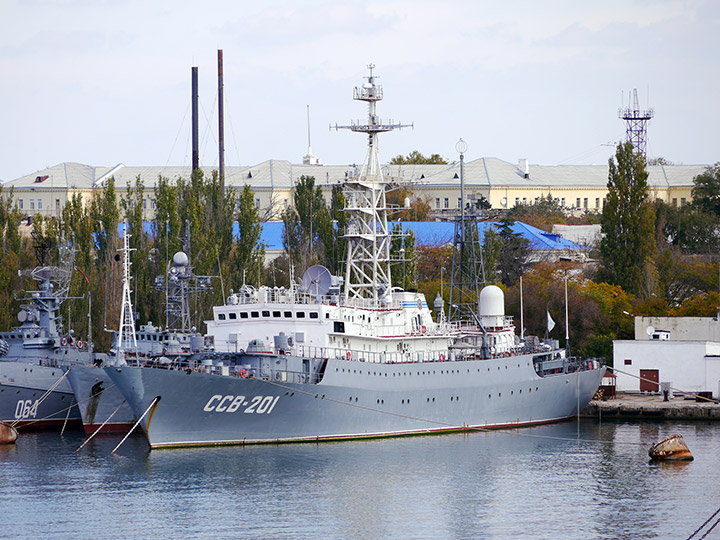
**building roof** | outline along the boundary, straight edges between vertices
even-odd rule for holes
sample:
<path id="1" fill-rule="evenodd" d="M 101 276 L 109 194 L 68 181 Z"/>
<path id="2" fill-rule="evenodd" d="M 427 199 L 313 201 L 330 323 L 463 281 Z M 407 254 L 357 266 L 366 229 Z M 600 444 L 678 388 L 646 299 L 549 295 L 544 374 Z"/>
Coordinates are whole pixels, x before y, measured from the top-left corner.
<path id="1" fill-rule="evenodd" d="M 516 222 L 511 227 L 514 233 L 519 234 L 528 240 L 530 249 L 535 250 L 585 250 L 589 248 L 566 239 L 558 235 L 546 232 L 521 222 Z M 454 235 L 454 222 L 399 222 L 402 226 L 403 232 L 410 230 L 414 233 L 417 245 L 442 245 L 452 243 Z M 265 244 L 267 250 L 283 250 L 282 238 L 283 222 L 264 222 L 260 241 Z M 497 228 L 500 224 L 496 222 L 478 222 L 481 239 L 488 228 Z M 237 223 L 233 232 L 237 235 Z"/>
<path id="2" fill-rule="evenodd" d="M 537 188 L 568 187 L 606 187 L 608 179 L 608 165 L 529 165 L 527 179 L 519 166 L 496 158 L 479 158 L 464 164 L 464 176 L 467 187 L 496 187 L 500 186 Z M 189 178 L 191 169 L 183 166 L 127 166 L 121 163 L 112 167 L 66 162 L 4 183 L 3 186 L 19 189 L 33 188 L 89 189 L 102 186 L 107 179 L 112 177 L 120 190 L 132 185 L 139 175 L 146 187 L 153 187 L 159 175 L 174 180 L 180 177 Z M 319 186 L 336 184 L 359 171 L 360 165 L 297 165 L 284 160 L 270 160 L 251 166 L 226 166 L 226 184 L 240 188 L 247 184 L 256 189 L 288 189 L 294 186 L 300 176 L 313 176 Z M 386 176 L 401 182 L 409 182 L 426 187 L 458 187 L 460 174 L 459 161 L 444 165 L 387 165 L 383 167 Z M 693 179 L 706 170 L 707 165 L 652 165 L 647 167 L 649 186 L 659 188 L 693 186 Z M 207 176 L 218 167 L 201 167 Z"/>

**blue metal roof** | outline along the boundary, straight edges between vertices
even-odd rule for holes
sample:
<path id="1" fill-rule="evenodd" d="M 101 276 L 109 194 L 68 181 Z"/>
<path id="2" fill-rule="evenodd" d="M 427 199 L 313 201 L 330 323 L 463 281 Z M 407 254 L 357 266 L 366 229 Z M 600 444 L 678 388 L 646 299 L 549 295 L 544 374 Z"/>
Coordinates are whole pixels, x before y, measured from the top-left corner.
<path id="1" fill-rule="evenodd" d="M 580 250 L 589 248 L 580 244 L 575 243 L 555 234 L 549 233 L 521 222 L 516 222 L 511 227 L 514 233 L 519 234 L 528 240 L 530 248 L 534 250 L 560 250 L 565 249 Z M 403 231 L 412 230 L 419 245 L 440 245 L 448 243 L 452 243 L 454 234 L 454 222 L 399 222 L 402 226 Z M 267 249 L 274 250 L 283 250 L 282 236 L 283 222 L 265 222 L 263 226 L 261 241 L 265 244 Z M 488 228 L 493 227 L 497 228 L 500 224 L 496 222 L 479 222 L 478 226 L 482 237 Z M 237 235 L 238 230 L 235 224 L 233 233 Z"/>

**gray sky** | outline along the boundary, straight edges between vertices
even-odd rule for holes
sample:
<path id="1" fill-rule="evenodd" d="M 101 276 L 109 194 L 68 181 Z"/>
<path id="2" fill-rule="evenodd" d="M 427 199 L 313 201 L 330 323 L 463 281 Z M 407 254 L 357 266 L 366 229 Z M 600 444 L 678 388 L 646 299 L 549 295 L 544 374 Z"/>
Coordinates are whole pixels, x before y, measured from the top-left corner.
<path id="1" fill-rule="evenodd" d="M 632 89 L 637 87 L 642 108 L 655 108 L 648 135 L 648 156 L 685 164 L 709 164 L 720 160 L 720 2 L 714 0 L 492 1 L 435 0 L 328 1 L 160 0 L 0 0 L 0 180 L 10 180 L 67 160 L 99 166 L 190 165 L 190 67 L 199 67 L 201 165 L 217 166 L 217 49 L 224 49 L 226 165 L 253 165 L 272 158 L 300 162 L 307 149 L 306 105 L 310 106 L 312 151 L 326 164 L 360 163 L 366 154 L 362 135 L 328 130 L 328 125 L 366 119 L 366 106 L 352 100 L 353 87 L 362 83 L 372 62 L 386 96 L 377 109 L 382 118 L 415 124 L 414 128 L 384 135 L 380 140 L 381 161 L 415 150 L 456 160 L 455 144 L 461 136 L 468 144 L 466 160 L 494 156 L 515 163 L 519 157 L 538 164 L 605 163 L 626 130 L 616 113 Z"/>

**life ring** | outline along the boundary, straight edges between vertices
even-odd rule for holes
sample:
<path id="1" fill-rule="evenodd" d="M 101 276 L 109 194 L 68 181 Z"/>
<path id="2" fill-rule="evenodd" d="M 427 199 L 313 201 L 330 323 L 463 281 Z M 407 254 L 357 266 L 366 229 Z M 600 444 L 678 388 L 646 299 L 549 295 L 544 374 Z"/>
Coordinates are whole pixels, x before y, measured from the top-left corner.
<path id="1" fill-rule="evenodd" d="M 421 328 L 422 335 L 423 333 L 424 335 L 427 331 L 427 329 L 425 325 L 424 324 Z"/>
<path id="2" fill-rule="evenodd" d="M 67 339 L 64 337 L 62 337 L 60 341 L 60 344 L 63 346 L 67 345 Z"/>
<path id="3" fill-rule="evenodd" d="M 247 370 L 243 368 L 244 369 L 241 369 L 239 373 L 240 377 L 244 379 L 247 378 Z"/>
<path id="4" fill-rule="evenodd" d="M 445 360 L 445 357 L 443 353 L 440 353 L 439 357 L 439 361 L 442 362 L 446 361 Z"/>
<path id="5" fill-rule="evenodd" d="M 78 340 L 76 344 L 77 348 L 80 349 L 84 349 L 85 345 L 83 341 L 79 340 Z"/>
<path id="6" fill-rule="evenodd" d="M 346 355 L 347 360 L 350 361 L 352 356 L 350 351 L 348 351 Z"/>

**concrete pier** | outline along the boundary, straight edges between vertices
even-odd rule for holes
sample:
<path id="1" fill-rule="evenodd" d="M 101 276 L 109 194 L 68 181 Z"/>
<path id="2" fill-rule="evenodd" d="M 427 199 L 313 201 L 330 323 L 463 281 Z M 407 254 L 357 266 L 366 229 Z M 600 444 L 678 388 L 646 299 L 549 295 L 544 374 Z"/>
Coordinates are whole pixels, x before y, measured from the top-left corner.
<path id="1" fill-rule="evenodd" d="M 694 398 L 675 397 L 665 402 L 662 395 L 631 393 L 618 393 L 616 397 L 603 400 L 592 400 L 581 413 L 581 417 L 605 419 L 646 419 L 661 420 L 665 419 L 680 420 L 720 420 L 720 404 L 713 402 L 698 402 Z"/>

